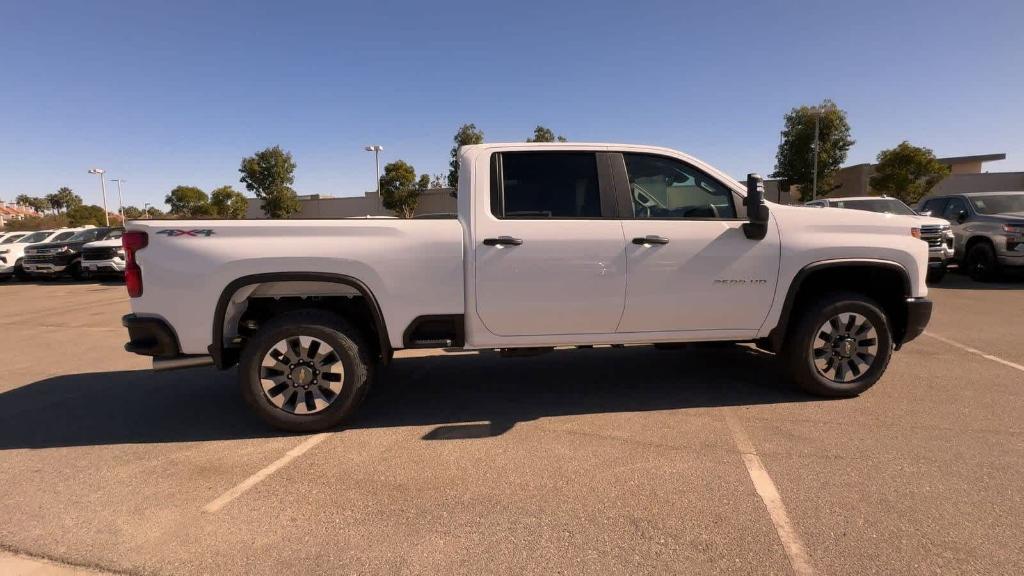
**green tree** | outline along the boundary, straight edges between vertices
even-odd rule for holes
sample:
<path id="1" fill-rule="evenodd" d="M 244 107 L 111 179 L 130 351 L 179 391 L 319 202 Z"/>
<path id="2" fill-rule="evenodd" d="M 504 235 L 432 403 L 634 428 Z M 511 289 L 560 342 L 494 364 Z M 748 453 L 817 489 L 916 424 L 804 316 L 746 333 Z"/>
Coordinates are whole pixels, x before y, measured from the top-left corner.
<path id="1" fill-rule="evenodd" d="M 164 212 L 155 207 L 150 206 L 145 212 L 145 218 L 156 219 L 163 218 L 166 216 Z"/>
<path id="2" fill-rule="evenodd" d="M 414 214 L 418 203 L 421 190 L 419 185 L 423 183 L 422 176 L 418 183 L 415 170 L 412 166 L 402 160 L 398 160 L 385 165 L 380 183 L 382 203 L 384 207 L 395 212 L 402 218 L 411 218 Z M 427 184 L 429 184 L 429 177 L 427 177 Z"/>
<path id="3" fill-rule="evenodd" d="M 193 218 L 207 216 L 212 213 L 209 203 L 209 198 L 205 192 L 198 187 L 190 186 L 176 186 L 165 198 L 165 203 L 170 206 L 170 214 L 180 217 L 189 218 Z"/>
<path id="4" fill-rule="evenodd" d="M 30 196 L 26 194 L 20 194 L 15 200 L 16 204 L 27 206 L 40 213 L 45 212 L 51 208 L 49 201 L 44 198 Z"/>
<path id="5" fill-rule="evenodd" d="M 427 190 L 431 188 L 431 178 L 429 174 L 421 174 L 417 180 L 416 184 L 416 188 L 421 192 Z"/>
<path id="6" fill-rule="evenodd" d="M 82 199 L 77 195 L 68 187 L 61 187 L 54 193 L 46 196 L 46 200 L 51 208 L 58 213 L 66 212 L 72 209 L 83 205 Z"/>
<path id="7" fill-rule="evenodd" d="M 926 194 L 951 171 L 949 166 L 939 163 L 931 149 L 912 145 L 904 140 L 895 148 L 881 151 L 877 157 L 878 163 L 875 168 L 875 174 L 870 179 L 870 186 L 876 191 L 892 195 L 908 204 L 915 203 Z"/>
<path id="8" fill-rule="evenodd" d="M 783 179 L 784 186 L 799 185 L 801 200 L 806 201 L 811 200 L 815 173 L 814 164 L 815 123 L 818 119 L 817 189 L 819 194 L 826 194 L 835 189 L 833 178 L 847 157 L 847 152 L 854 143 L 845 112 L 832 101 L 827 99 L 817 106 L 803 106 L 793 109 L 785 116 L 782 139 L 777 150 L 775 172 L 770 176 Z"/>
<path id="9" fill-rule="evenodd" d="M 105 213 L 102 207 L 94 205 L 78 205 L 68 209 L 66 213 L 69 226 L 74 227 L 89 225 L 104 226 L 106 222 Z"/>
<path id="10" fill-rule="evenodd" d="M 556 136 L 553 131 L 548 128 L 541 125 L 539 125 L 535 128 L 533 137 L 527 138 L 527 142 L 543 143 L 550 142 L 566 142 L 567 140 L 564 136 L 560 135 Z"/>
<path id="11" fill-rule="evenodd" d="M 134 206 L 125 206 L 123 209 L 123 213 L 126 219 L 139 219 L 144 217 L 145 213 L 140 209 Z"/>
<path id="12" fill-rule="evenodd" d="M 269 218 L 284 218 L 300 210 L 301 206 L 295 192 L 291 186 L 294 182 L 294 173 L 296 166 L 291 154 L 283 150 L 278 145 L 258 152 L 254 155 L 243 159 L 239 171 L 242 175 L 239 181 L 245 184 L 247 190 L 253 193 L 262 200 L 261 208 Z"/>
<path id="13" fill-rule="evenodd" d="M 484 143 L 484 133 L 475 126 L 475 124 L 469 123 L 461 126 L 453 138 L 454 145 L 450 152 L 450 168 L 447 177 L 447 182 L 449 187 L 458 189 L 458 173 L 459 169 L 458 158 L 458 151 L 461 146 L 479 144 Z"/>
<path id="14" fill-rule="evenodd" d="M 230 186 L 222 186 L 212 191 L 210 195 L 210 203 L 214 215 L 220 218 L 233 219 L 243 219 L 246 214 L 248 203 L 244 195 L 234 189 Z"/>

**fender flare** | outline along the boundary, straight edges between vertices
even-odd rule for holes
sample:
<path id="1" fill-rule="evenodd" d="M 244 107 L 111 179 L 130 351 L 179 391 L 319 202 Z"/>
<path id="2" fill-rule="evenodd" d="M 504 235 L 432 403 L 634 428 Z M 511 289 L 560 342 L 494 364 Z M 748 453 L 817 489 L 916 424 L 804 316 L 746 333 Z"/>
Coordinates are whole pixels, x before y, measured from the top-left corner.
<path id="1" fill-rule="evenodd" d="M 237 291 L 249 285 L 273 282 L 305 281 L 334 283 L 348 286 L 355 289 L 367 302 L 371 311 L 371 316 L 377 332 L 381 361 L 386 364 L 393 353 L 385 320 L 378 301 L 368 286 L 359 279 L 341 274 L 318 272 L 275 272 L 249 275 L 240 277 L 232 281 L 225 287 L 217 301 L 213 326 L 212 340 L 208 350 L 218 369 L 225 369 L 237 363 L 237 354 L 230 353 L 225 347 L 223 341 L 225 315 L 231 298 Z"/>
<path id="2" fill-rule="evenodd" d="M 904 292 L 904 299 L 911 296 L 911 284 L 909 275 L 904 267 L 897 262 L 886 260 L 860 259 L 842 259 L 840 260 L 827 260 L 810 263 L 797 272 L 789 286 L 777 324 L 770 332 L 767 338 L 771 350 L 777 352 L 781 349 L 787 329 L 796 297 L 803 283 L 811 274 L 825 269 L 849 267 L 873 267 L 897 272 L 902 280 Z"/>

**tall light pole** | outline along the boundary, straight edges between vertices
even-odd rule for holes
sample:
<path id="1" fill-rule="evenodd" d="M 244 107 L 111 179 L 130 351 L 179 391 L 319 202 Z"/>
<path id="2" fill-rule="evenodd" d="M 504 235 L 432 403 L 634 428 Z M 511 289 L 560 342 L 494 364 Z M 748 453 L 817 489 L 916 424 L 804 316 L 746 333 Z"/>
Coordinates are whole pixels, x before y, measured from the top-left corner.
<path id="1" fill-rule="evenodd" d="M 101 183 L 101 189 L 105 221 L 105 225 L 109 228 L 109 215 L 107 209 L 106 199 L 105 194 L 105 181 L 103 177 L 105 170 L 98 168 L 93 168 L 88 171 L 88 173 L 98 175 Z"/>
<path id="2" fill-rule="evenodd" d="M 125 220 L 123 209 L 122 188 L 122 183 L 127 181 L 118 177 L 117 179 L 110 179 L 110 181 L 117 183 L 118 196 L 119 206 L 119 213 L 123 224 Z"/>
<path id="3" fill-rule="evenodd" d="M 149 220 L 150 216 L 149 211 L 150 203 L 145 203 L 144 206 L 144 218 Z"/>
<path id="4" fill-rule="evenodd" d="M 382 209 L 383 208 L 382 201 L 380 194 L 380 177 L 379 154 L 383 149 L 383 147 L 379 145 L 366 145 L 363 150 L 374 152 L 375 156 L 376 174 L 377 178 L 376 180 L 377 184 L 376 188 L 378 199 L 378 207 Z"/>
<path id="5" fill-rule="evenodd" d="M 819 151 L 819 127 L 822 110 L 821 104 L 816 109 L 815 121 L 813 163 L 812 190 L 812 200 L 816 199 L 818 163 Z"/>

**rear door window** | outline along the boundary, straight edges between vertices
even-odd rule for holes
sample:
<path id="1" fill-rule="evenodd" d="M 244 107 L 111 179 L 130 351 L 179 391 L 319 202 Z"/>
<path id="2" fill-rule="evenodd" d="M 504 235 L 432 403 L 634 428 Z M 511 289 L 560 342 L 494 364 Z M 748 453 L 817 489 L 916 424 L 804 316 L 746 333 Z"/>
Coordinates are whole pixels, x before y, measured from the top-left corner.
<path id="1" fill-rule="evenodd" d="M 601 198 L 596 153 L 588 152 L 502 152 L 492 163 L 492 186 L 496 186 L 492 199 L 492 212 L 496 217 L 504 219 L 565 219 L 600 218 L 602 214 Z"/>

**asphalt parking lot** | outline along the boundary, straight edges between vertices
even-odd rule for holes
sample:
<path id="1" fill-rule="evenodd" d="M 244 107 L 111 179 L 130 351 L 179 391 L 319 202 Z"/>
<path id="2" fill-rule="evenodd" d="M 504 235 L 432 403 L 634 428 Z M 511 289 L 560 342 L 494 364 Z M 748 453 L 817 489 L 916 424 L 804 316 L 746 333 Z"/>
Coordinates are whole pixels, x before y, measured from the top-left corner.
<path id="1" fill-rule="evenodd" d="M 102 570 L 139 574 L 402 574 L 478 573 L 1019 574 L 1024 572 L 1024 351 L 1024 281 L 982 286 L 954 274 L 931 293 L 937 308 L 927 334 L 897 353 L 884 380 L 857 399 L 826 401 L 798 393 L 783 382 L 769 355 L 744 346 L 661 351 L 646 347 L 560 351 L 531 358 L 501 359 L 490 353 L 400 354 L 350 428 L 316 436 L 284 435 L 267 428 L 243 407 L 232 374 L 203 369 L 152 374 L 145 359 L 124 352 L 120 316 L 129 310 L 124 288 L 114 283 L 0 283 L 0 344 L 6 352 L 0 394 L 0 549 Z"/>

